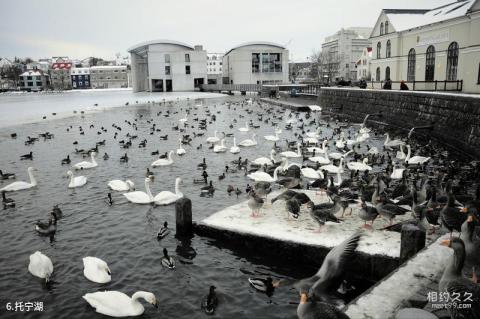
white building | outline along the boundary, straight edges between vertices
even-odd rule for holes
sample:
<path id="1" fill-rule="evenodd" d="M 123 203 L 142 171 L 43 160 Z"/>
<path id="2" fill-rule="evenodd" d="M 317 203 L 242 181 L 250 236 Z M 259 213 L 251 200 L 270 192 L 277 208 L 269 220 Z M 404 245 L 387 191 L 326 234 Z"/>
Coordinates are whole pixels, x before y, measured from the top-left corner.
<path id="1" fill-rule="evenodd" d="M 445 88 L 452 89 L 459 85 L 455 82 L 443 82 L 439 84 L 434 81 L 450 81 L 463 80 L 463 92 L 480 93 L 480 0 L 453 1 L 446 5 L 434 9 L 424 10 L 414 10 L 384 9 L 380 14 L 370 37 L 373 49 L 373 57 L 371 67 L 372 77 L 379 82 L 389 78 L 393 81 L 405 80 L 411 89 L 415 80 L 415 89 L 435 90 L 435 86 L 441 85 Z"/>
<path id="2" fill-rule="evenodd" d="M 132 79 L 133 92 L 146 91 L 154 92 L 185 91 L 193 91 L 201 85 L 207 83 L 207 54 L 201 45 L 194 47 L 184 43 L 168 40 L 155 40 L 141 43 L 128 49 L 131 55 Z"/>
<path id="3" fill-rule="evenodd" d="M 128 70 L 127 66 L 117 66 L 94 66 L 90 67 L 90 74 L 89 76 L 91 88 L 95 89 L 116 88 L 125 88 L 129 87 L 128 74 Z"/>
<path id="4" fill-rule="evenodd" d="M 26 67 L 29 70 L 37 69 L 40 70 L 45 73 L 49 73 L 48 72 L 50 68 L 50 63 L 45 61 L 40 61 L 38 62 L 32 62 L 27 64 Z"/>
<path id="5" fill-rule="evenodd" d="M 206 61 L 207 69 L 207 75 L 215 75 L 222 74 L 222 64 L 223 54 L 219 53 L 207 53 L 207 63 Z"/>
<path id="6" fill-rule="evenodd" d="M 362 54 L 360 58 L 357 62 L 356 67 L 357 70 L 356 75 L 358 80 L 363 79 L 367 80 L 371 80 L 371 70 L 370 65 L 371 67 L 372 53 L 372 49 L 371 47 L 367 47 L 363 49 Z"/>
<path id="7" fill-rule="evenodd" d="M 288 78 L 289 68 L 288 64 L 289 52 L 284 46 L 278 44 L 267 42 L 249 42 L 237 46 L 229 50 L 223 57 L 223 84 L 265 84 L 288 83 Z"/>
<path id="8" fill-rule="evenodd" d="M 19 80 L 19 85 L 21 90 L 30 91 L 40 91 L 44 90 L 48 88 L 50 84 L 50 80 L 48 74 L 43 72 L 42 70 L 36 69 L 31 69 L 33 70 L 28 70 L 23 73 L 19 76 L 20 82 Z"/>
<path id="9" fill-rule="evenodd" d="M 356 79 L 356 71 L 355 67 L 356 63 L 362 54 L 364 48 L 371 46 L 368 38 L 372 30 L 371 28 L 363 27 L 354 27 L 352 28 L 343 28 L 333 35 L 325 38 L 324 43 L 322 43 L 322 53 L 328 58 L 322 63 L 327 63 L 331 65 L 327 68 L 329 70 L 327 75 L 330 81 L 334 81 L 339 79 L 350 80 Z"/>

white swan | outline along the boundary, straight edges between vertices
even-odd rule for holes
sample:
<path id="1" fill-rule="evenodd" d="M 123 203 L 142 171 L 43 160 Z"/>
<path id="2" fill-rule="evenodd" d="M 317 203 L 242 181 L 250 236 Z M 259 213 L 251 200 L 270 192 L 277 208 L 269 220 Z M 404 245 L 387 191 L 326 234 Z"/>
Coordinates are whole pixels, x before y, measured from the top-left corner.
<path id="1" fill-rule="evenodd" d="M 327 171 L 331 173 L 339 173 L 337 172 L 343 173 L 343 158 L 341 158 L 338 166 L 332 164 L 326 165 L 321 166 L 320 169 L 323 170 Z"/>
<path id="2" fill-rule="evenodd" d="M 320 156 L 310 157 L 308 158 L 310 161 L 325 165 L 330 163 L 329 155 L 328 152 L 328 148 L 325 148 L 324 154 L 326 155 L 324 157 Z"/>
<path id="3" fill-rule="evenodd" d="M 180 156 L 185 155 L 183 154 L 187 154 L 186 153 L 185 149 L 182 146 L 181 139 L 179 139 L 179 147 L 176 151 L 176 154 Z"/>
<path id="4" fill-rule="evenodd" d="M 390 176 L 391 179 L 402 179 L 403 175 L 405 169 L 403 168 L 394 168 Z"/>
<path id="5" fill-rule="evenodd" d="M 321 133 L 321 129 L 322 128 L 318 127 L 315 132 L 307 132 L 306 135 L 307 137 L 312 138 L 319 138 Z"/>
<path id="6" fill-rule="evenodd" d="M 385 133 L 386 138 L 384 142 L 384 147 L 390 149 L 394 147 L 398 147 L 401 145 L 405 145 L 405 142 L 402 141 L 398 139 L 394 140 L 390 140 L 390 137 L 388 133 Z"/>
<path id="7" fill-rule="evenodd" d="M 175 193 L 173 193 L 169 191 L 163 191 L 157 194 L 154 198 L 154 200 L 155 204 L 160 205 L 168 205 L 176 202 L 176 201 L 184 196 L 180 191 L 179 187 L 181 182 L 181 178 L 176 178 L 175 185 Z"/>
<path id="8" fill-rule="evenodd" d="M 18 181 L 11 183 L 4 187 L 0 189 L 0 192 L 8 192 L 22 190 L 31 188 L 36 186 L 37 182 L 32 172 L 37 170 L 36 169 L 32 167 L 30 167 L 27 169 L 30 180 L 30 183 L 24 182 L 22 181 Z"/>
<path id="9" fill-rule="evenodd" d="M 73 188 L 80 187 L 84 186 L 87 182 L 87 177 L 83 176 L 77 176 L 75 177 L 72 171 L 68 170 L 67 174 L 70 178 L 70 182 L 69 183 L 68 188 Z"/>
<path id="10" fill-rule="evenodd" d="M 240 127 L 238 130 L 242 132 L 248 132 L 250 130 L 247 122 L 245 122 L 245 127 Z"/>
<path id="11" fill-rule="evenodd" d="M 106 262 L 96 257 L 90 257 L 88 256 L 83 258 L 84 270 L 84 276 L 91 281 L 98 283 L 107 283 L 111 281 L 111 272 Z"/>
<path id="12" fill-rule="evenodd" d="M 217 137 L 217 131 L 214 131 L 214 136 L 212 137 L 208 137 L 206 140 L 207 143 L 216 143 L 220 141 L 220 138 Z"/>
<path id="13" fill-rule="evenodd" d="M 308 137 L 303 140 L 303 141 L 309 145 L 314 145 L 318 143 L 320 141 L 317 138 L 313 137 Z"/>
<path id="14" fill-rule="evenodd" d="M 40 278 L 45 279 L 47 283 L 53 271 L 53 266 L 52 262 L 49 257 L 43 254 L 39 251 L 37 251 L 29 257 L 30 261 L 28 267 L 28 271 L 33 275 Z"/>
<path id="15" fill-rule="evenodd" d="M 151 179 L 147 178 L 145 180 L 145 186 L 146 192 L 139 191 L 135 191 L 122 194 L 127 198 L 128 202 L 129 201 L 133 203 L 142 204 L 147 204 L 152 203 L 154 198 L 149 188 L 150 180 Z"/>
<path id="16" fill-rule="evenodd" d="M 170 151 L 167 159 L 162 158 L 155 161 L 151 164 L 152 167 L 163 166 L 167 166 L 173 164 L 172 155 L 173 155 L 173 151 Z"/>
<path id="17" fill-rule="evenodd" d="M 85 161 L 83 161 L 73 165 L 72 167 L 75 169 L 79 170 L 80 169 L 88 169 L 93 168 L 98 166 L 97 162 L 95 161 L 95 157 L 96 153 L 95 152 L 91 152 L 91 162 Z"/>
<path id="18" fill-rule="evenodd" d="M 188 122 L 188 118 L 187 113 L 184 118 L 179 119 L 179 122 L 183 123 Z"/>
<path id="19" fill-rule="evenodd" d="M 276 133 L 274 134 L 276 135 L 270 135 L 264 136 L 264 139 L 268 141 L 272 141 L 274 142 L 279 141 L 279 137 L 278 135 L 280 134 Z"/>
<path id="20" fill-rule="evenodd" d="M 112 180 L 107 183 L 108 187 L 113 190 L 116 191 L 125 191 L 134 190 L 134 184 L 131 180 L 127 179 L 126 181 L 118 180 Z"/>
<path id="21" fill-rule="evenodd" d="M 300 149 L 300 145 L 297 141 L 297 152 L 289 151 L 281 152 L 280 155 L 281 157 L 292 158 L 298 158 L 302 156 Z"/>
<path id="22" fill-rule="evenodd" d="M 256 134 L 253 134 L 252 139 L 246 139 L 242 141 L 238 144 L 239 146 L 248 147 L 257 145 L 257 143 L 255 139 Z"/>
<path id="23" fill-rule="evenodd" d="M 403 148 L 403 144 L 400 145 L 400 149 L 401 150 L 397 151 L 396 156 L 397 159 L 404 160 L 406 158 L 406 154 L 404 152 Z"/>
<path id="24" fill-rule="evenodd" d="M 283 158 L 283 164 L 280 165 L 280 168 L 281 166 L 283 172 L 287 171 L 290 167 L 295 166 L 297 166 L 300 170 L 302 167 L 303 166 L 297 163 L 289 163 L 289 162 L 288 158 Z"/>
<path id="25" fill-rule="evenodd" d="M 218 144 L 214 146 L 213 152 L 218 153 L 223 153 L 227 151 L 227 147 L 224 144 L 224 139 L 221 139 L 220 144 L 219 146 Z"/>
<path id="26" fill-rule="evenodd" d="M 322 146 L 321 148 L 317 147 L 308 147 L 307 150 L 308 153 L 312 153 L 312 155 L 315 151 L 315 154 L 320 153 L 318 154 L 322 154 L 326 152 L 327 148 L 326 146 L 328 142 L 329 141 L 325 140 L 322 142 Z"/>
<path id="27" fill-rule="evenodd" d="M 328 154 L 330 158 L 336 159 L 337 160 L 341 158 L 345 158 L 346 157 L 354 151 L 352 150 L 349 151 L 345 153 L 333 152 Z"/>
<path id="28" fill-rule="evenodd" d="M 320 173 L 313 169 L 309 167 L 304 167 L 306 168 L 301 168 L 301 174 L 305 177 L 311 179 L 315 179 L 324 178 L 322 177 L 321 177 Z"/>
<path id="29" fill-rule="evenodd" d="M 247 177 L 257 182 L 273 182 L 277 181 L 278 177 L 278 171 L 282 168 L 278 167 L 274 170 L 274 172 L 273 177 L 269 175 L 269 174 L 265 172 L 257 171 L 247 175 Z"/>
<path id="30" fill-rule="evenodd" d="M 232 154 L 236 154 L 240 152 L 240 148 L 236 145 L 236 139 L 234 136 L 233 141 L 233 145 L 230 149 L 230 151 Z"/>
<path id="31" fill-rule="evenodd" d="M 341 139 L 339 139 L 335 142 L 335 146 L 339 149 L 341 149 L 345 148 L 345 144 L 346 140 L 345 142 L 343 131 L 340 138 Z"/>
<path id="32" fill-rule="evenodd" d="M 257 165 L 266 165 L 264 164 L 270 165 L 274 163 L 275 163 L 275 157 L 274 159 L 275 150 L 272 149 L 270 152 L 270 158 L 264 157 L 260 157 L 256 159 L 253 161 L 251 162 Z"/>
<path id="33" fill-rule="evenodd" d="M 411 156 L 411 149 L 410 145 L 407 145 L 407 154 L 405 158 L 405 162 L 410 165 L 420 165 L 425 163 L 430 160 L 430 157 L 418 156 L 409 157 Z"/>
<path id="34" fill-rule="evenodd" d="M 347 166 L 349 170 L 358 171 L 364 171 L 368 170 L 368 171 L 372 170 L 372 167 L 368 165 L 367 166 L 368 158 L 364 158 L 362 162 L 351 162 L 347 163 Z"/>
<path id="35" fill-rule="evenodd" d="M 375 155 L 379 154 L 378 148 L 376 147 L 372 147 L 368 150 L 367 154 L 370 154 Z"/>
<path id="36" fill-rule="evenodd" d="M 122 292 L 116 291 L 99 291 L 101 292 L 89 293 L 82 296 L 98 313 L 113 317 L 118 317 L 139 316 L 143 314 L 145 309 L 138 299 L 142 298 L 156 307 L 157 307 L 157 301 L 155 295 L 149 292 L 139 291 L 133 294 L 131 298 Z"/>

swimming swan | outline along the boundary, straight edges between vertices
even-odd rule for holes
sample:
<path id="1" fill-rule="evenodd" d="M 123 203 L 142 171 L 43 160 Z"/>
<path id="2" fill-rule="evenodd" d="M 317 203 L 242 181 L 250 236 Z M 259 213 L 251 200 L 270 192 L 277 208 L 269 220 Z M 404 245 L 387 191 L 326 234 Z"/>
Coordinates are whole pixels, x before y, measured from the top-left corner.
<path id="1" fill-rule="evenodd" d="M 116 191 L 124 191 L 135 190 L 134 185 L 134 184 L 131 180 L 127 179 L 126 181 L 118 180 L 112 180 L 107 183 L 108 187 L 113 190 Z"/>
<path id="2" fill-rule="evenodd" d="M 28 167 L 28 174 L 30 179 L 30 183 L 19 181 L 14 182 L 0 189 L 0 192 L 8 192 L 22 190 L 31 188 L 36 186 L 37 182 L 34 176 L 33 175 L 33 171 L 36 171 L 36 169 L 32 167 Z"/>
<path id="3" fill-rule="evenodd" d="M 123 293 L 118 291 L 100 291 L 102 292 L 88 293 L 83 296 L 83 297 L 98 313 L 114 317 L 118 317 L 139 316 L 143 314 L 145 309 L 138 299 L 142 298 L 156 307 L 158 307 L 155 295 L 149 292 L 142 291 L 138 291 L 130 297 Z"/>
<path id="4" fill-rule="evenodd" d="M 167 166 L 173 164 L 172 156 L 174 152 L 172 151 L 170 151 L 168 155 L 168 159 L 159 159 L 155 161 L 151 164 L 152 167 L 163 166 Z"/>
<path id="5" fill-rule="evenodd" d="M 152 203 L 154 198 L 150 190 L 149 186 L 150 182 L 150 178 L 145 178 L 145 184 L 146 192 L 138 191 L 130 192 L 122 194 L 127 198 L 127 200 L 133 203 L 142 204 L 147 204 Z"/>
<path id="6" fill-rule="evenodd" d="M 91 152 L 91 162 L 85 161 L 83 161 L 73 165 L 72 167 L 75 169 L 79 170 L 80 169 L 88 169 L 93 168 L 98 166 L 97 161 L 96 163 L 95 158 L 96 152 Z"/>
<path id="7" fill-rule="evenodd" d="M 181 182 L 181 178 L 176 178 L 175 185 L 175 193 L 173 193 L 169 191 L 163 191 L 157 194 L 154 198 L 154 200 L 155 204 L 160 205 L 168 205 L 176 202 L 176 201 L 184 196 L 180 191 L 179 187 Z"/>
<path id="8" fill-rule="evenodd" d="M 53 271 L 53 266 L 52 262 L 49 257 L 43 254 L 39 251 L 36 251 L 34 254 L 30 255 L 30 262 L 28 267 L 28 271 L 33 275 L 40 278 L 45 279 L 46 283 L 48 283 L 50 277 Z"/>
<path id="9" fill-rule="evenodd" d="M 70 182 L 69 183 L 68 188 L 74 188 L 84 186 L 87 182 L 87 177 L 83 176 L 77 176 L 75 177 L 72 171 L 68 170 L 67 174 L 70 178 Z"/>
<path id="10" fill-rule="evenodd" d="M 107 283 L 111 281 L 111 272 L 106 262 L 101 259 L 94 257 L 90 257 L 88 256 L 83 258 L 84 270 L 84 276 L 91 281 L 98 283 Z"/>

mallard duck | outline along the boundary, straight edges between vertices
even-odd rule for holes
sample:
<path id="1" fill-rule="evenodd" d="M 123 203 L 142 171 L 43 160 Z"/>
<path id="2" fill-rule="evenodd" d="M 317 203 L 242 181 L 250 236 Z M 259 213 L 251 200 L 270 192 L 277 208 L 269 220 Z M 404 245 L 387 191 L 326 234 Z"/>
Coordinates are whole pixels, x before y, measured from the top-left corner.
<path id="1" fill-rule="evenodd" d="M 166 248 L 164 248 L 163 251 L 163 256 L 161 259 L 161 265 L 165 267 L 172 270 L 175 269 L 175 261 L 172 257 L 168 255 L 168 252 Z"/>
<path id="2" fill-rule="evenodd" d="M 218 299 L 215 292 L 216 287 L 214 286 L 210 286 L 209 291 L 209 292 L 203 299 L 201 304 L 201 308 L 205 311 L 206 314 L 211 315 L 214 313 L 218 305 Z"/>

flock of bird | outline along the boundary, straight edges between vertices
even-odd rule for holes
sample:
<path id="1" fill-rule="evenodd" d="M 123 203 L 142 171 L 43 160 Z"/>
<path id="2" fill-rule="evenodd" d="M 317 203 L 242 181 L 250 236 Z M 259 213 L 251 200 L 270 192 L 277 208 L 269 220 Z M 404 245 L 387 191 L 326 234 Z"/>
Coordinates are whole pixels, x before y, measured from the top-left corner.
<path id="1" fill-rule="evenodd" d="M 431 141 L 422 144 L 410 137 L 421 128 L 413 128 L 405 139 L 394 139 L 386 132 L 383 144 L 369 142 L 380 140 L 381 134 L 366 124 L 369 116 L 382 116 L 378 114 L 367 115 L 363 122 L 358 125 L 312 113 L 286 112 L 282 109 L 249 99 L 239 102 L 227 102 L 221 106 L 235 111 L 238 116 L 230 119 L 228 132 L 213 131 L 213 136 L 204 137 L 209 126 L 216 126 L 216 114 L 207 106 L 200 103 L 173 111 L 169 108 L 162 109 L 155 115 L 170 118 L 179 113 L 186 114 L 171 127 L 171 133 L 159 136 L 160 142 L 178 134 L 178 146 L 177 150 L 154 151 L 151 156 L 158 156 L 145 171 L 144 191 L 136 190 L 133 181 L 119 179 L 108 181 L 106 186 L 112 191 L 121 192 L 128 202 L 136 204 L 171 205 L 184 196 L 180 189 L 182 178 L 176 177 L 174 192 L 165 190 L 153 196 L 150 186 L 158 170 L 176 164 L 177 158 L 200 149 L 206 144 L 213 157 L 225 153 L 238 154 L 238 159 L 224 164 L 226 169 L 212 168 L 219 171 L 218 180 L 222 182 L 229 174 L 244 175 L 247 185 L 227 185 L 227 195 L 247 193 L 251 215 L 245 218 L 258 218 L 269 194 L 276 186 L 284 190 L 270 201 L 284 201 L 288 219 L 297 219 L 307 208 L 309 216 L 319 225 L 318 233 L 330 222 L 341 223 L 355 212 L 362 221 L 358 228 L 364 228 L 330 251 L 318 272 L 313 277 L 290 283 L 276 282 L 271 278 L 248 278 L 254 289 L 270 294 L 276 287 L 291 284 L 300 291 L 300 299 L 297 311 L 298 318 L 349 318 L 331 303 L 329 297 L 335 294 L 343 280 L 345 268 L 353 254 L 364 231 L 378 231 L 372 226 L 379 215 L 387 221 L 379 230 L 398 231 L 404 223 L 417 225 L 429 233 L 445 230 L 450 231 L 450 240 L 443 243 L 454 250 L 454 257 L 447 267 L 440 283 L 440 288 L 449 291 L 469 291 L 479 301 L 480 295 L 476 271 L 480 266 L 480 243 L 476 229 L 479 221 L 480 197 L 480 163 L 464 156 L 452 161 L 449 151 Z M 131 297 L 117 291 L 86 293 L 83 298 L 100 313 L 115 317 L 140 315 L 145 311 L 138 299 L 143 299 L 156 306 L 158 301 L 151 292 L 138 291 Z M 95 159 L 107 140 L 101 140 L 88 150 L 75 148 L 74 154 L 91 158 L 72 165 L 69 153 L 59 164 L 72 167 L 65 173 L 70 178 L 67 188 L 78 188 L 87 184 L 89 178 L 73 174 L 101 166 Z M 137 121 L 144 121 L 150 125 L 148 134 L 165 133 L 168 128 L 156 126 L 154 118 L 148 119 L 141 116 L 133 121 L 125 120 L 125 125 L 112 124 L 113 138 L 125 152 L 134 145 L 137 134 L 128 132 L 122 136 L 122 129 L 138 130 Z M 111 273 L 106 261 L 91 256 L 83 258 L 85 278 L 97 283 L 105 283 L 111 281 Z M 1 188 L 4 209 L 15 207 L 15 200 L 7 197 L 6 193 L 38 187 L 34 166 L 27 169 L 30 182 L 16 181 Z M 28 269 L 32 275 L 49 280 L 53 270 L 53 264 L 49 257 L 38 251 L 31 255 Z M 195 168 L 202 172 L 192 180 L 192 184 L 203 184 L 199 188 L 202 196 L 213 196 L 216 188 L 207 171 L 208 161 L 204 158 Z M 47 223 L 37 222 L 34 227 L 39 233 L 52 236 L 62 215 L 59 206 L 54 206 Z M 215 286 L 211 286 L 201 305 L 207 314 L 213 314 L 218 304 Z M 451 318 L 480 318 L 479 302 L 469 309 L 450 310 Z M 243 155 L 245 148 L 255 148 L 261 142 L 272 146 L 268 155 L 253 159 Z M 315 205 L 308 195 L 298 190 L 304 188 L 327 193 L 328 202 Z M 175 269 L 175 260 L 164 248 L 161 264 L 168 269 Z M 272 134 L 258 138 L 255 129 L 272 126 Z M 161 240 L 170 233 L 166 221 L 156 236 Z M 0 171 L 0 180 L 15 179 L 17 174 Z M 394 224 L 395 216 L 411 214 L 411 219 Z M 40 138 L 28 136 L 25 145 L 33 145 Z M 21 160 L 34 160 L 34 154 L 30 152 L 21 156 Z M 108 192 L 105 200 L 108 205 L 114 205 L 112 193 Z M 294 140 L 282 139 L 283 130 L 288 131 Z M 149 142 L 146 138 L 138 143 L 138 148 L 145 148 Z M 102 126 L 96 134 L 103 135 L 109 131 Z M 45 139 L 55 138 L 48 132 L 39 136 Z M 237 143 L 238 134 L 251 135 Z M 118 161 L 128 162 L 129 158 L 126 152 Z M 77 131 L 83 136 L 86 130 L 80 126 Z M 109 160 L 111 156 L 104 151 L 103 160 Z M 69 126 L 66 131 L 73 131 L 75 127 Z M 245 125 L 235 128 L 239 122 Z M 453 236 L 454 230 L 461 234 Z"/>

